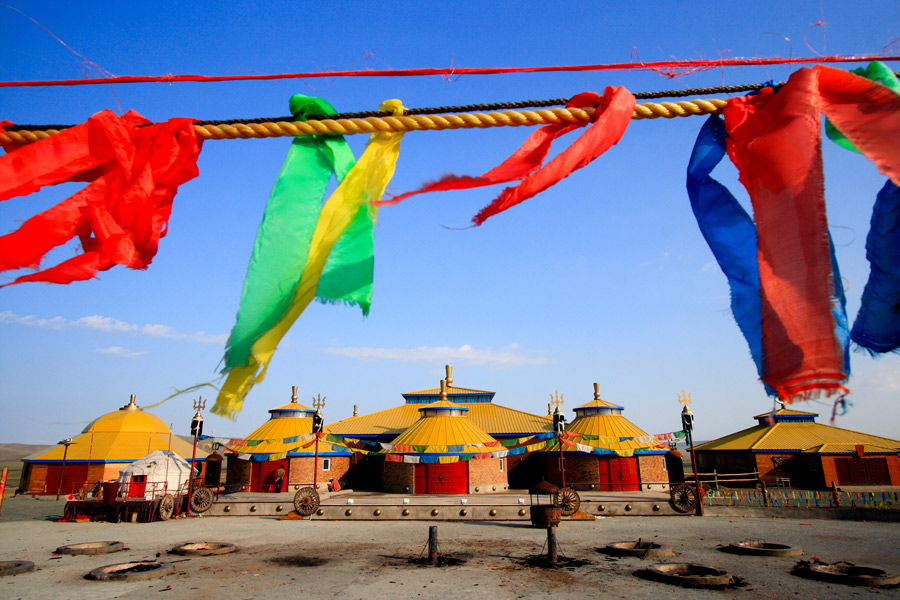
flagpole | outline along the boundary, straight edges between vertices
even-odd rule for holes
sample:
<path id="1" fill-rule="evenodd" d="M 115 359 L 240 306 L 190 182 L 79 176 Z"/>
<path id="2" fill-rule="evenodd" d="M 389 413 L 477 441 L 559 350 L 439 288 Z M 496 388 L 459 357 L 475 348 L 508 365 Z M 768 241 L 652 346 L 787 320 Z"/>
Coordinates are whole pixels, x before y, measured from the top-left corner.
<path id="1" fill-rule="evenodd" d="M 314 484 L 313 489 L 318 493 L 318 463 L 319 441 L 319 434 L 323 429 L 323 421 L 321 412 L 321 408 L 324 407 L 325 399 L 320 394 L 313 398 L 313 407 L 317 410 L 313 418 L 313 432 L 315 436 L 314 478 Z"/>

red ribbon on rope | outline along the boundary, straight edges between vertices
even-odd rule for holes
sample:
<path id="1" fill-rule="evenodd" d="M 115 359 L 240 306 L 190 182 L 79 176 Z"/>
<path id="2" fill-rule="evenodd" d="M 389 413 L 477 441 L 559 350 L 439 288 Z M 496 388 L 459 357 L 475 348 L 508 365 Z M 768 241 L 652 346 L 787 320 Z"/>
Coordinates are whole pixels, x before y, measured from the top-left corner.
<path id="1" fill-rule="evenodd" d="M 159 239 L 165 235 L 173 200 L 179 185 L 197 176 L 197 159 L 202 145 L 194 131 L 192 119 L 180 118 L 153 124 L 132 110 L 121 118 L 106 110 L 92 116 L 84 123 L 24 147 L 4 145 L 8 153 L 0 158 L 0 201 L 32 193 L 45 186 L 66 182 L 89 181 L 83 189 L 55 206 L 28 219 L 16 230 L 0 237 L 0 271 L 38 266 L 46 253 L 78 236 L 83 253 L 37 273 L 21 276 L 6 286 L 30 280 L 64 284 L 93 277 L 96 273 L 120 264 L 135 269 L 145 269 L 157 253 Z"/>
<path id="2" fill-rule="evenodd" d="M 497 167 L 479 176 L 467 176 L 447 175 L 418 189 L 377 203 L 382 204 L 395 204 L 413 195 L 429 192 L 467 189 L 515 181 L 523 181 L 518 186 L 508 187 L 489 205 L 481 210 L 471 221 L 476 227 L 492 216 L 524 201 L 560 181 L 576 170 L 584 167 L 620 140 L 630 122 L 636 102 L 634 96 L 623 87 L 614 88 L 609 86 L 601 97 L 594 92 L 585 92 L 572 97 L 566 108 L 594 108 L 595 112 L 588 128 L 572 145 L 542 167 L 544 161 L 554 140 L 588 123 L 576 123 L 560 125 L 546 125 L 533 132 L 516 152 Z"/>

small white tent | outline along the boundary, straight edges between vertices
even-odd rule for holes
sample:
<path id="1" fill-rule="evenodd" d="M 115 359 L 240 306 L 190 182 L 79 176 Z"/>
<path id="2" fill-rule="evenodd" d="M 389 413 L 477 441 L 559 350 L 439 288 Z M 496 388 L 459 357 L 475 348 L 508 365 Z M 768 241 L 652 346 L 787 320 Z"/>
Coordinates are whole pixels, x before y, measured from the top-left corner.
<path id="1" fill-rule="evenodd" d="M 135 461 L 119 471 L 120 496 L 131 497 L 143 497 L 147 499 L 158 498 L 166 494 L 177 494 L 186 490 L 192 470 L 196 478 L 200 470 L 193 469 L 187 461 L 172 451 L 157 450 Z"/>

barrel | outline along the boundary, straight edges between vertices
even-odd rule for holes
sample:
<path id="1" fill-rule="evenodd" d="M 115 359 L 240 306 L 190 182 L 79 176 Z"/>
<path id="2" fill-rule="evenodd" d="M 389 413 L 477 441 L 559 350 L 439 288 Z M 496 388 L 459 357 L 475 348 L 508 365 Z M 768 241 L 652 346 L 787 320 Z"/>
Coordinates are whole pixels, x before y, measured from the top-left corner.
<path id="1" fill-rule="evenodd" d="M 532 525 L 536 527 L 540 527 L 557 526 L 561 520 L 561 508 L 551 505 L 532 505 L 530 508 L 530 513 Z"/>

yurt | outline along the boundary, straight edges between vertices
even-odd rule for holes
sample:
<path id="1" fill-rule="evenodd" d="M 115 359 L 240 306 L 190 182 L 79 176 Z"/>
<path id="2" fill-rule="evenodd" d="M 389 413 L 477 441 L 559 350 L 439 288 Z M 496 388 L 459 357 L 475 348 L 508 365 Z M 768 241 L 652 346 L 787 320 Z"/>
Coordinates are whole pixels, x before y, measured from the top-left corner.
<path id="1" fill-rule="evenodd" d="M 795 487 L 810 489 L 824 489 L 836 486 L 900 486 L 900 440 L 845 429 L 816 422 L 817 413 L 782 408 L 775 411 L 756 415 L 757 425 L 705 443 L 696 447 L 698 473 L 743 474 L 752 481 L 743 485 L 755 485 L 754 478 L 770 486 Z"/>
<path id="2" fill-rule="evenodd" d="M 167 425 L 158 417 L 145 411 L 137 405 L 132 393 L 129 403 L 116 411 L 105 414 L 88 424 L 79 436 L 65 440 L 53 448 L 24 458 L 24 466 L 20 483 L 20 492 L 35 494 L 71 494 L 86 485 L 92 485 L 100 481 L 117 480 L 121 467 L 157 450 L 170 450 L 181 456 L 192 456 L 192 445 L 172 433 Z M 207 452 L 197 448 L 198 467 L 202 467 Z"/>
<path id="3" fill-rule="evenodd" d="M 123 468 L 119 472 L 119 495 L 128 498 L 139 498 L 154 499 L 166 494 L 173 494 L 186 493 L 192 472 L 198 476 L 199 470 L 193 469 L 186 460 L 172 451 L 156 450 Z"/>
<path id="4" fill-rule="evenodd" d="M 334 452 L 329 445 L 323 445 L 317 461 L 314 445 L 303 449 L 300 437 L 313 433 L 313 422 L 318 410 L 297 403 L 297 386 L 292 386 L 291 402 L 269 410 L 270 418 L 243 439 L 241 444 L 230 446 L 226 450 L 228 464 L 226 486 L 229 491 L 238 490 L 274 493 L 292 491 L 317 482 L 322 489 L 332 477 L 346 486 L 345 477 L 351 462 L 351 452 Z M 280 485 L 276 482 L 279 468 L 285 473 Z"/>
<path id="5" fill-rule="evenodd" d="M 508 490 L 506 458 L 492 457 L 491 453 L 499 449 L 496 440 L 467 418 L 468 406 L 447 401 L 446 380 L 442 380 L 440 400 L 420 406 L 420 419 L 393 440 L 383 460 L 382 487 L 385 492 L 421 494 L 474 494 Z"/>
<path id="6" fill-rule="evenodd" d="M 494 439 L 499 441 L 546 433 L 551 430 L 552 422 L 549 415 L 538 415 L 501 405 L 494 401 L 495 392 L 454 385 L 452 374 L 452 365 L 446 365 L 445 389 L 443 399 L 464 408 L 467 420 L 474 424 Z M 421 417 L 421 407 L 430 405 L 442 399 L 441 386 L 401 394 L 404 400 L 402 405 L 359 416 L 354 406 L 354 415 L 330 425 L 327 430 L 335 436 L 381 443 L 389 443 L 418 422 Z M 509 484 L 515 487 L 526 487 L 541 477 L 542 465 L 533 461 L 531 455 L 508 455 L 503 465 Z M 356 488 L 381 489 L 382 473 L 384 465 L 380 458 L 356 456 L 350 472 L 350 484 Z"/>
<path id="7" fill-rule="evenodd" d="M 654 443 L 648 443 L 648 434 L 623 416 L 624 407 L 602 400 L 599 393 L 599 383 L 594 383 L 594 399 L 574 409 L 576 417 L 565 429 L 570 432 L 583 435 L 583 444 L 596 447 L 591 453 L 578 450 L 576 446 L 562 445 L 566 484 L 579 489 L 591 489 L 603 491 L 617 491 L 666 490 L 669 483 L 665 458 L 668 448 Z M 558 441 L 544 453 L 547 479 L 562 482 Z"/>

